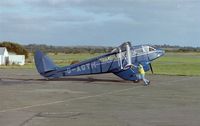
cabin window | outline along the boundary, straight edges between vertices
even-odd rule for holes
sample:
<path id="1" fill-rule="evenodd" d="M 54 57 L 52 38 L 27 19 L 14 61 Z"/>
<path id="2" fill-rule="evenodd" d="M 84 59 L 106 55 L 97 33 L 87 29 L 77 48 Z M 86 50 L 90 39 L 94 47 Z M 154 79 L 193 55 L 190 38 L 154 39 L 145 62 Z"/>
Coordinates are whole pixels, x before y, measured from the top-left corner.
<path id="1" fill-rule="evenodd" d="M 138 48 L 140 49 L 135 49 L 135 52 L 138 54 L 140 54 L 144 52 L 142 48 Z"/>
<path id="2" fill-rule="evenodd" d="M 142 46 L 143 52 L 149 52 L 149 46 Z"/>

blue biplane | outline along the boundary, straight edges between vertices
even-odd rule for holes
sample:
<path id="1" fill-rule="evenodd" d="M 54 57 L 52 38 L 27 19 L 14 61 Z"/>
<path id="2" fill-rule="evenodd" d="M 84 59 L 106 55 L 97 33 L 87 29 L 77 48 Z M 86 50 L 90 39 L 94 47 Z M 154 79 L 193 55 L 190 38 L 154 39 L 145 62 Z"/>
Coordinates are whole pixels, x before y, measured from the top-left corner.
<path id="1" fill-rule="evenodd" d="M 131 67 L 141 64 L 143 65 L 145 71 L 147 71 L 151 70 L 153 74 L 153 71 L 151 61 L 152 61 L 164 55 L 164 50 L 158 49 L 156 49 L 152 47 L 147 45 L 131 46 L 131 42 L 126 42 L 114 49 L 110 52 L 106 54 L 80 62 L 78 63 L 63 67 L 60 67 L 54 64 L 52 60 L 47 56 L 42 53 L 41 51 L 37 50 L 35 53 L 34 60 L 35 58 L 35 64 L 38 71 L 42 76 L 48 79 L 58 78 L 66 76 L 88 75 L 91 74 L 112 73 L 116 75 L 125 80 L 136 81 L 138 80 L 138 71 L 137 67 Z"/>

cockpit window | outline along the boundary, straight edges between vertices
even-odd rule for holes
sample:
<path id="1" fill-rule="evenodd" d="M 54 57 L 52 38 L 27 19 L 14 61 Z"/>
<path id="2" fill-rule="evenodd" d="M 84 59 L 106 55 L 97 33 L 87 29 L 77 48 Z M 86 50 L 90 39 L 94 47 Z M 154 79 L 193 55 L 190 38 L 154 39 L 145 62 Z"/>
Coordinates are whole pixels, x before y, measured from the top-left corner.
<path id="1" fill-rule="evenodd" d="M 149 51 L 154 51 L 156 50 L 152 47 L 149 47 Z"/>

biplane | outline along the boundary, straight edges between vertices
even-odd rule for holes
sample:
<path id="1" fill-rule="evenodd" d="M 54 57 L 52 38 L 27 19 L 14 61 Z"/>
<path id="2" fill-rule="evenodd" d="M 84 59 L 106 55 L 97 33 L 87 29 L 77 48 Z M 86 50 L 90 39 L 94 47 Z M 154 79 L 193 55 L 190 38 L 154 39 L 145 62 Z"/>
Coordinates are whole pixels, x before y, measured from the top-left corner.
<path id="1" fill-rule="evenodd" d="M 86 75 L 95 74 L 112 73 L 125 80 L 136 81 L 139 79 L 137 75 L 138 74 L 138 70 L 136 66 L 140 64 L 142 65 L 145 71 L 147 71 L 151 70 L 153 74 L 153 69 L 151 63 L 154 60 L 164 55 L 164 50 L 160 49 L 156 49 L 151 46 L 147 45 L 144 45 L 132 46 L 130 42 L 126 42 L 124 43 L 118 47 L 114 48 L 111 52 L 89 59 L 81 62 L 66 66 L 62 67 L 55 65 L 53 61 L 46 55 L 40 51 L 38 49 L 35 53 L 34 57 L 35 63 L 37 70 L 44 78 L 49 79 L 58 78 L 66 76 L 75 76 Z"/>

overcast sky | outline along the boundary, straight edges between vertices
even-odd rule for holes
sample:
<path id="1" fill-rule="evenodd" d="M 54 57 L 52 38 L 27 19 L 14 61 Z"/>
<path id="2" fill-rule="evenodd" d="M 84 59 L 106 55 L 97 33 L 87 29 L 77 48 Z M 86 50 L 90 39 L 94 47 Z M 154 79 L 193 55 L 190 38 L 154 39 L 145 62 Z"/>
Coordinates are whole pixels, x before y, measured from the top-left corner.
<path id="1" fill-rule="evenodd" d="M 118 46 L 121 42 L 130 41 L 134 44 L 165 44 L 187 46 L 196 46 L 200 47 L 200 0 L 0 0 L 0 41 L 14 41 L 23 44 L 37 43 L 38 44 L 65 45 L 64 46 L 73 45 L 71 46 L 80 45 Z"/>

